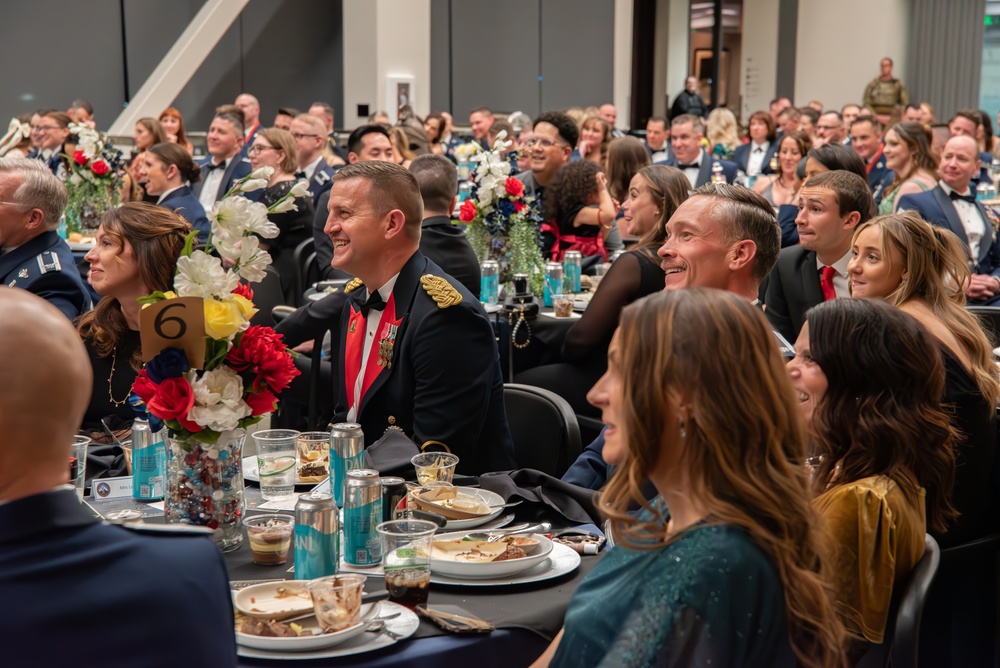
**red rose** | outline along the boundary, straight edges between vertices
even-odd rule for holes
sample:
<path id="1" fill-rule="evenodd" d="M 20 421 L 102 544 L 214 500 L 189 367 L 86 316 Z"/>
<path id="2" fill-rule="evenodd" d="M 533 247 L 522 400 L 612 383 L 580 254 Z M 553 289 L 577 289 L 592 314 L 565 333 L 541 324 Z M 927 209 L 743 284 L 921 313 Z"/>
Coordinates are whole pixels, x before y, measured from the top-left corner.
<path id="1" fill-rule="evenodd" d="M 158 386 L 149 378 L 145 369 L 141 369 L 138 374 L 132 385 L 132 391 L 141 399 L 144 404 L 148 405 L 150 401 L 155 394 Z"/>
<path id="2" fill-rule="evenodd" d="M 232 294 L 242 296 L 248 300 L 252 302 L 254 297 L 254 293 L 249 283 L 240 282 L 237 286 L 232 292 Z"/>
<path id="3" fill-rule="evenodd" d="M 507 194 L 515 197 L 523 195 L 524 190 L 523 183 L 519 180 L 513 177 L 508 177 L 505 182 L 505 187 Z"/>
<path id="4" fill-rule="evenodd" d="M 514 201 L 514 207 L 515 213 L 519 213 L 526 209 L 527 205 L 520 201 Z"/>
<path id="5" fill-rule="evenodd" d="M 185 376 L 184 377 L 166 378 L 157 386 L 155 394 L 147 403 L 147 407 L 150 413 L 164 420 L 181 420 L 183 425 L 190 410 L 193 406 L 195 401 L 193 389 Z"/>
<path id="6" fill-rule="evenodd" d="M 274 411 L 277 405 L 277 399 L 273 393 L 265 388 L 258 393 L 251 393 L 246 395 L 245 400 L 252 411 L 252 415 L 256 416 L 266 414 Z"/>
<path id="7" fill-rule="evenodd" d="M 287 388 L 292 379 L 301 373 L 294 365 L 292 357 L 283 344 L 282 337 L 269 327 L 250 326 L 240 339 L 240 345 L 231 349 L 227 354 L 226 359 L 227 364 L 238 372 L 248 372 L 255 375 L 251 385 L 256 393 L 262 390 L 262 382 L 272 391 L 279 392 Z"/>
<path id="8" fill-rule="evenodd" d="M 97 160 L 90 166 L 91 170 L 95 175 L 100 176 L 107 174 L 110 170 L 110 168 L 106 162 L 102 160 Z"/>
<path id="9" fill-rule="evenodd" d="M 76 164 L 81 166 L 86 164 L 87 160 L 86 153 L 82 150 L 78 150 L 74 152 L 73 157 Z"/>
<path id="10" fill-rule="evenodd" d="M 459 213 L 459 220 L 464 223 L 471 223 L 476 218 L 477 210 L 475 203 L 470 199 L 466 199 L 461 205 Z"/>

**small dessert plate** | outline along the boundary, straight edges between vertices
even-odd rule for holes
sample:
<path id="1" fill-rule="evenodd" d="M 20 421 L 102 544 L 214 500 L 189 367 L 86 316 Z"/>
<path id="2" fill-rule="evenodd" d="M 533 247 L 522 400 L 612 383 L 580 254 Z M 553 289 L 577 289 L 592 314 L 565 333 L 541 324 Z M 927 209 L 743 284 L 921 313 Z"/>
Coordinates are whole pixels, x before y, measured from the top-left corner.
<path id="1" fill-rule="evenodd" d="M 244 588 L 234 594 L 234 605 L 238 611 L 248 616 L 264 620 L 274 620 L 278 621 L 313 611 L 314 607 L 311 597 L 306 588 L 307 581 L 288 580 L 277 582 L 267 582 Z"/>

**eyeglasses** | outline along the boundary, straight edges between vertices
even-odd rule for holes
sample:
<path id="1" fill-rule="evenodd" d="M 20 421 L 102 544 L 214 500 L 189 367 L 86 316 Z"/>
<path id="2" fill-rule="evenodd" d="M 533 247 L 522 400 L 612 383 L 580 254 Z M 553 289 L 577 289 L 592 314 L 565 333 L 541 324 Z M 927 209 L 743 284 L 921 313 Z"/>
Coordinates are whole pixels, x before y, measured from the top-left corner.
<path id="1" fill-rule="evenodd" d="M 291 133 L 292 138 L 297 141 L 306 138 L 314 138 L 319 137 L 322 135 L 312 134 Z"/>
<path id="2" fill-rule="evenodd" d="M 258 154 L 266 150 L 277 150 L 275 147 L 262 145 L 253 145 L 248 151 L 248 154 Z"/>
<path id="3" fill-rule="evenodd" d="M 0 201 L 0 205 L 25 206 L 23 204 L 18 202 L 14 202 Z"/>
<path id="4" fill-rule="evenodd" d="M 545 148 L 549 148 L 558 145 L 557 141 L 546 138 L 541 138 L 533 137 L 528 139 L 525 145 L 529 148 L 533 148 L 537 145 Z"/>

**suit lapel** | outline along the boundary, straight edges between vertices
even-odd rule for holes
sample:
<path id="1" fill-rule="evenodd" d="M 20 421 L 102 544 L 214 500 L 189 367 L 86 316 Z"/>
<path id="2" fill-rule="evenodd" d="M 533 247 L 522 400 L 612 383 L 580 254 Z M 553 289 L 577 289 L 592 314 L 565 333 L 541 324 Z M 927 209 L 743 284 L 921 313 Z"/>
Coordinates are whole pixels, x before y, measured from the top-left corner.
<path id="1" fill-rule="evenodd" d="M 697 179 L 696 182 L 695 187 L 699 187 L 709 182 L 710 182 L 712 161 L 711 159 L 703 149 L 702 152 L 702 158 Z"/>
<path id="2" fill-rule="evenodd" d="M 951 230 L 957 235 L 968 250 L 969 246 L 968 238 L 963 224 L 960 219 L 950 198 L 944 192 L 940 186 L 935 186 L 932 192 L 938 205 L 945 217 Z"/>
<path id="3" fill-rule="evenodd" d="M 984 205 L 977 200 L 975 204 L 984 225 L 984 233 L 979 245 L 979 256 L 977 259 L 977 264 L 981 264 L 989 255 L 994 239 L 994 229 L 991 218 L 988 214 Z"/>
<path id="4" fill-rule="evenodd" d="M 216 197 L 216 201 L 222 199 L 231 187 L 234 172 L 242 157 L 240 153 L 237 153 L 230 161 L 224 172 L 222 180 Z"/>
<path id="5" fill-rule="evenodd" d="M 805 300 L 810 305 L 822 303 L 824 300 L 817 263 L 816 255 L 814 251 L 809 251 L 804 254 L 800 268 L 800 272 Z"/>

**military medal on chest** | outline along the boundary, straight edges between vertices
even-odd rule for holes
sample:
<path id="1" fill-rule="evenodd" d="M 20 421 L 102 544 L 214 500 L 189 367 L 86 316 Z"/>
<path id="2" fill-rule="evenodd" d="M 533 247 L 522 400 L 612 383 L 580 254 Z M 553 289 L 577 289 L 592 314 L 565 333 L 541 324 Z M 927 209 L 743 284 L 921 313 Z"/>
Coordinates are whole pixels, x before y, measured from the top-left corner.
<path id="1" fill-rule="evenodd" d="M 391 360 L 392 356 L 394 343 L 398 330 L 398 326 L 391 324 L 387 326 L 386 334 L 379 343 L 377 365 L 391 370 L 392 362 Z"/>

